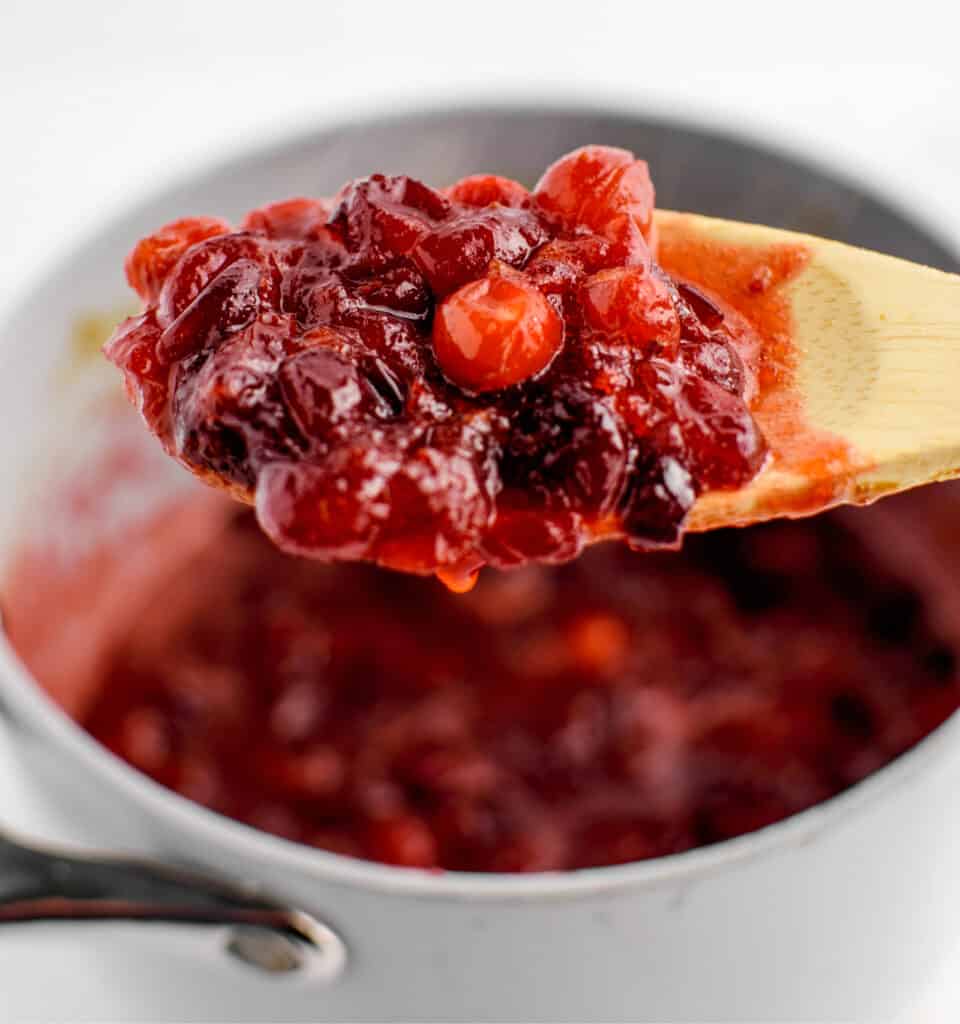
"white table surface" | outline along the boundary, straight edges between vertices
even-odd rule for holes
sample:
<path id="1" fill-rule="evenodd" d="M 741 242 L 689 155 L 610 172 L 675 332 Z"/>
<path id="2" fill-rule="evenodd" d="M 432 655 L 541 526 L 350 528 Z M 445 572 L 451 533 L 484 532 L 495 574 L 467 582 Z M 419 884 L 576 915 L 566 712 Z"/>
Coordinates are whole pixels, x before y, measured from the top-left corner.
<path id="1" fill-rule="evenodd" d="M 960 73 L 956 53 L 956 16 L 946 4 L 918 0 L 884 15 L 878 5 L 808 2 L 802 6 L 728 2 L 649 5 L 591 0 L 589 22 L 571 6 L 488 0 L 480 4 L 330 0 L 250 2 L 91 0 L 70 4 L 47 0 L 0 0 L 0 310 L 71 242 L 93 231 L 104 216 L 225 153 L 357 112 L 406 109 L 464 99 L 588 100 L 681 115 L 764 138 L 871 181 L 960 248 Z M 163 962 L 162 940 L 122 938 L 94 926 L 69 936 L 23 929 L 0 933 L 0 1020 L 230 1019 L 231 1000 L 243 1000 L 246 982 L 220 987 L 222 998 L 211 1003 L 203 963 Z M 52 837 L 81 838 L 84 821 L 51 820 L 27 802 L 0 729 L 0 820 Z M 960 942 L 956 959 L 903 1020 L 936 1023 L 960 1020 Z M 151 954 L 157 957 L 156 983 L 146 989 L 127 968 Z"/>

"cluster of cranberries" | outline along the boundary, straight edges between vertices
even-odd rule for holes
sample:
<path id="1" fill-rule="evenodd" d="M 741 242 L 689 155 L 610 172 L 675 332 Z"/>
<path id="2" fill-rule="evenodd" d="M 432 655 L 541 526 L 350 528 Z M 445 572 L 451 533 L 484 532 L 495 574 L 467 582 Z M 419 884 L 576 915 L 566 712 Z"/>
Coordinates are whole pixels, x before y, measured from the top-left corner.
<path id="1" fill-rule="evenodd" d="M 456 596 L 426 580 L 360 565 L 319 566 L 278 552 L 246 512 L 193 565 L 143 600 L 147 611 L 111 654 L 100 695 L 83 722 L 109 748 L 168 787 L 257 828 L 340 853 L 410 866 L 489 871 L 565 869 L 644 859 L 739 835 L 806 808 L 851 785 L 918 741 L 960 705 L 955 652 L 935 631 L 919 596 L 885 574 L 854 536 L 830 517 L 689 537 L 680 553 L 635 555 L 618 545 L 599 545 L 569 565 L 484 574 L 471 594 Z"/>
<path id="2" fill-rule="evenodd" d="M 466 580 L 479 565 L 568 560 L 593 536 L 623 536 L 637 549 L 675 544 L 689 506 L 705 489 L 739 487 L 758 471 L 766 448 L 745 403 L 746 373 L 717 307 L 696 289 L 670 279 L 654 261 L 653 189 L 644 163 L 622 150 L 587 146 L 555 162 L 532 192 L 507 179 L 480 175 L 438 192 L 411 178 L 374 175 L 347 184 L 334 200 L 293 199 L 250 213 L 239 230 L 210 217 L 177 221 L 138 243 L 127 262 L 128 278 L 146 303 L 145 312 L 123 324 L 106 348 L 151 427 L 171 453 L 195 471 L 255 503 L 260 526 L 285 550 L 326 559 L 370 560 L 393 568 Z"/>

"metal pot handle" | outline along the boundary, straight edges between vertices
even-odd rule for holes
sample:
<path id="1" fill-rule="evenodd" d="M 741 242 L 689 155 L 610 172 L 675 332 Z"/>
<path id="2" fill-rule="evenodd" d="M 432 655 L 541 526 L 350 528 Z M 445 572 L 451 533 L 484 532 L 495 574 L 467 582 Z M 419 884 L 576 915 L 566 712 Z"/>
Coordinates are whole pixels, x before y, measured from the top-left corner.
<path id="1" fill-rule="evenodd" d="M 274 902 L 252 888 L 232 884 L 197 873 L 143 859 L 91 853 L 78 854 L 57 847 L 25 841 L 0 828 L 0 925 L 47 921 L 97 921 L 158 922 L 227 927 L 225 947 L 232 957 L 269 974 L 299 973 L 329 981 L 339 975 L 345 963 L 345 946 L 336 932 L 309 913 Z"/>

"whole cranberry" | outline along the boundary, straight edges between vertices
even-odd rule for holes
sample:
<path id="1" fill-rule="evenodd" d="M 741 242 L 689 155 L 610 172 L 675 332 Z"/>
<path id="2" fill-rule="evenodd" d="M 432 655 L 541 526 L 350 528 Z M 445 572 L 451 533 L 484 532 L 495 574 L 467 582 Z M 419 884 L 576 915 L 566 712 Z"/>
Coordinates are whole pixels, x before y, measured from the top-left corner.
<path id="1" fill-rule="evenodd" d="M 499 390 L 529 379 L 547 367 L 559 351 L 563 340 L 562 321 L 544 295 L 523 275 L 498 267 L 490 275 L 465 285 L 442 302 L 438 307 L 433 332 L 434 353 L 445 376 L 459 386 L 473 392 Z"/>

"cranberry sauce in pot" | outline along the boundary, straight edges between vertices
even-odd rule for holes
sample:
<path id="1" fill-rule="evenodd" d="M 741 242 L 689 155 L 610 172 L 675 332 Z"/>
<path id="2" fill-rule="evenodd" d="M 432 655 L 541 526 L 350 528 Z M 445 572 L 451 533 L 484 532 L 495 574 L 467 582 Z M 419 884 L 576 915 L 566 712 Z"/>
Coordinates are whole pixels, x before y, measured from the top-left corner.
<path id="1" fill-rule="evenodd" d="M 359 565 L 325 566 L 284 555 L 259 532 L 250 512 L 238 512 L 218 537 L 138 600 L 141 611 L 108 651 L 97 694 L 77 713 L 85 727 L 117 754 L 160 782 L 225 815 L 305 844 L 394 864 L 455 870 L 534 871 L 620 863 L 668 854 L 749 832 L 824 800 L 898 756 L 940 723 L 960 704 L 955 652 L 936 605 L 880 563 L 858 528 L 897 516 L 875 509 L 687 538 L 681 553 L 641 554 L 604 544 L 569 565 L 483 573 L 473 593 L 455 596 L 436 581 Z"/>

